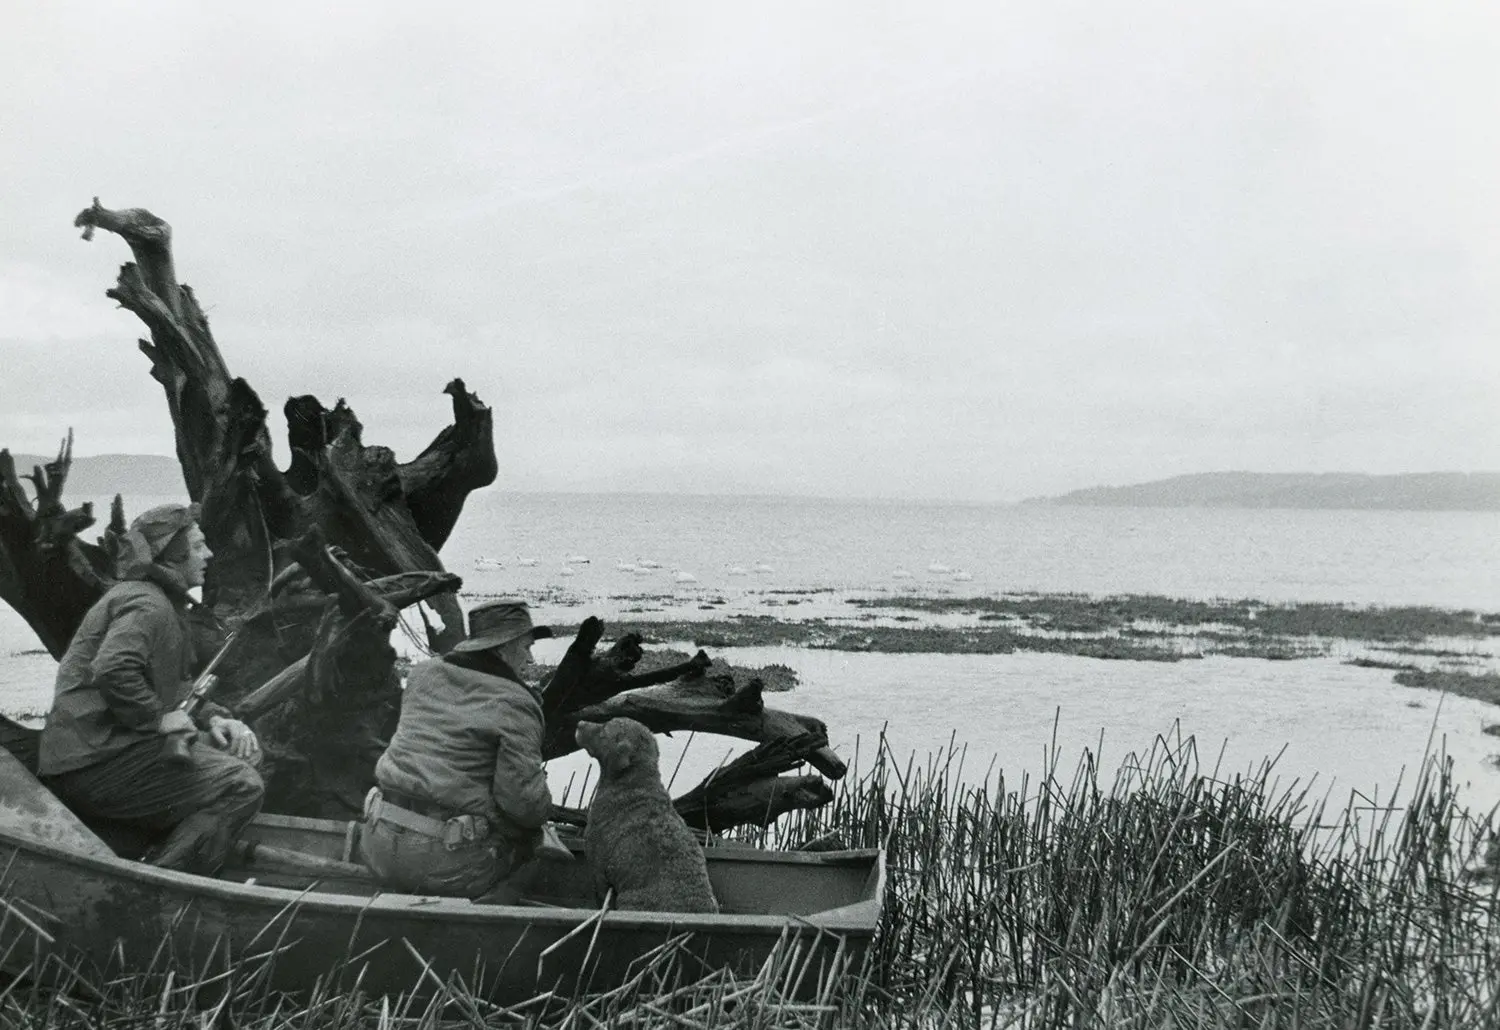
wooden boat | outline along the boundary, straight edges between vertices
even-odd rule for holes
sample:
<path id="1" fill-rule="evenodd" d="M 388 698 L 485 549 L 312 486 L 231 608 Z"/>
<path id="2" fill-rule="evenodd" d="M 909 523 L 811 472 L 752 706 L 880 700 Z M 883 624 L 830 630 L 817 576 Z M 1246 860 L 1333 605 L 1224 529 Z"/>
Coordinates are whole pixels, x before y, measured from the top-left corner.
<path id="1" fill-rule="evenodd" d="M 360 824 L 262 814 L 248 827 L 229 867 L 213 878 L 159 869 L 88 845 L 89 831 L 68 832 L 56 800 L 12 759 L 0 776 L 0 966 L 14 975 L 74 970 L 83 981 L 101 983 L 123 972 L 179 970 L 200 980 L 233 967 L 240 978 L 255 975 L 270 989 L 305 993 L 335 977 L 370 994 L 420 991 L 461 982 L 468 992 L 500 1002 L 613 988 L 632 976 L 645 956 L 672 951 L 681 982 L 690 982 L 723 967 L 753 977 L 775 956 L 797 956 L 786 985 L 802 997 L 864 960 L 882 908 L 885 872 L 879 849 L 815 853 L 766 851 L 745 847 L 708 847 L 708 869 L 723 911 L 713 916 L 600 910 L 593 898 L 591 874 L 578 841 L 567 842 L 573 859 L 535 859 L 517 875 L 509 905 L 381 892 L 356 860 Z"/>

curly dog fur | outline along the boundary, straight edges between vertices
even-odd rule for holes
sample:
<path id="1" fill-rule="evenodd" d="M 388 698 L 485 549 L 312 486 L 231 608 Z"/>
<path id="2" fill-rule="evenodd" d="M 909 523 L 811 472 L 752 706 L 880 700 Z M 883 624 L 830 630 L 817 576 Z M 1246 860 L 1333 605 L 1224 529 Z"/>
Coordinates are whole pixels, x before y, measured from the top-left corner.
<path id="1" fill-rule="evenodd" d="M 702 849 L 673 804 L 660 778 L 656 738 L 643 724 L 628 718 L 615 718 L 605 723 L 579 723 L 574 738 L 600 764 L 600 779 L 588 811 L 584 836 L 585 852 L 594 870 L 595 882 L 601 898 L 609 887 L 614 887 L 617 908 L 634 910 L 717 913 L 719 909 L 710 884 Z"/>

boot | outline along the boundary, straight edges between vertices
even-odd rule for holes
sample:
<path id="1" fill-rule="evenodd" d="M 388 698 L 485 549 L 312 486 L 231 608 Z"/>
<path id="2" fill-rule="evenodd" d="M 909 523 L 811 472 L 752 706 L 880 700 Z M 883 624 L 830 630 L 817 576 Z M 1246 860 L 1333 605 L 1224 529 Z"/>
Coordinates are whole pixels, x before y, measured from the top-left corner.
<path id="1" fill-rule="evenodd" d="M 210 876 L 215 875 L 227 861 L 232 841 L 231 829 L 223 815 L 199 812 L 189 816 L 177 825 L 162 843 L 148 852 L 144 859 L 148 863 L 159 867 Z"/>

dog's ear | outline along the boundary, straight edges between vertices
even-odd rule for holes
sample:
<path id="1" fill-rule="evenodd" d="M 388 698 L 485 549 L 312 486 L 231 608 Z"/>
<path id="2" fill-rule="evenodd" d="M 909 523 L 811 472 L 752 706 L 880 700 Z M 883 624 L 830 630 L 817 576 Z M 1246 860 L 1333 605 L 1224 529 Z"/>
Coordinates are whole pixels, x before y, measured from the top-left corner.
<path id="1" fill-rule="evenodd" d="M 625 772 L 633 766 L 636 756 L 636 748 L 630 740 L 625 738 L 618 738 L 612 741 L 608 750 L 609 770 L 612 775 L 617 775 Z"/>
<path id="2" fill-rule="evenodd" d="M 574 739 L 588 754 L 595 754 L 594 750 L 601 727 L 597 724 L 585 722 L 579 722 L 575 728 Z"/>

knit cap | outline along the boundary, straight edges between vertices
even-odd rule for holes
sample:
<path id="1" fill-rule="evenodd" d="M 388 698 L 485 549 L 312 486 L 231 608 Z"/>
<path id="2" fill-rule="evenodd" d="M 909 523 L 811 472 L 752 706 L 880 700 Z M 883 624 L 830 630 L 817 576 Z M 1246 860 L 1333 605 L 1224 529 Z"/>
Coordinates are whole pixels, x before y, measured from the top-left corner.
<path id="1" fill-rule="evenodd" d="M 123 578 L 136 578 L 165 551 L 177 535 L 199 520 L 200 507 L 197 503 L 187 504 L 167 504 L 153 507 L 135 518 L 123 538 L 117 566 Z"/>

